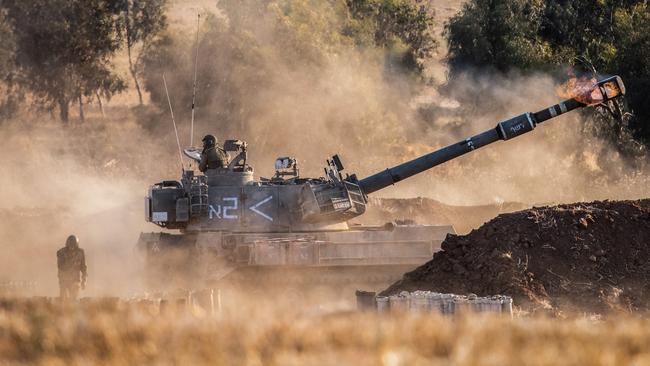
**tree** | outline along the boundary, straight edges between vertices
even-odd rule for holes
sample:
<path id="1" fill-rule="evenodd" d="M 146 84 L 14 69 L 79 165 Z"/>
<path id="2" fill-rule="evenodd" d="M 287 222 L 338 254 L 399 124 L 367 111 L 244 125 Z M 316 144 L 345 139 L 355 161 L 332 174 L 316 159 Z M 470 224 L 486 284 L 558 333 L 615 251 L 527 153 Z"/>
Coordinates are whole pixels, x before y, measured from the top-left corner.
<path id="1" fill-rule="evenodd" d="M 397 0 L 346 0 L 347 6 L 353 19 L 362 23 L 360 24 L 349 25 L 347 30 L 351 36 L 360 32 L 350 30 L 355 28 L 369 30 L 373 33 L 373 39 L 376 46 L 398 52 L 402 50 L 400 60 L 401 64 L 407 69 L 414 69 L 421 72 L 424 67 L 424 61 L 431 56 L 438 46 L 433 31 L 434 22 L 433 17 L 427 10 L 426 6 L 417 6 L 413 1 Z"/>
<path id="2" fill-rule="evenodd" d="M 15 48 L 15 42 L 14 37 L 9 25 L 6 20 L 4 12 L 0 9 L 0 78 L 3 82 L 7 76 L 13 71 L 13 67 Z"/>
<path id="3" fill-rule="evenodd" d="M 94 96 L 98 91 L 108 97 L 125 88 L 123 81 L 112 71 L 110 59 L 119 48 L 121 40 L 115 26 L 115 19 L 119 12 L 119 8 L 113 1 L 101 0 L 3 0 L 2 7 L 6 10 L 7 18 L 14 31 L 16 46 L 16 62 L 21 71 L 20 83 L 32 92 L 37 101 L 51 108 L 58 106 L 61 120 L 65 122 L 69 121 L 69 107 L 71 102 L 75 100 L 79 103 L 80 115 L 83 116 L 83 98 Z"/>
<path id="4" fill-rule="evenodd" d="M 15 77 L 15 41 L 12 30 L 6 19 L 5 12 L 0 9 L 0 99 L 0 117 L 5 118 L 9 117 L 16 112 L 20 98 L 20 93 L 17 89 L 14 81 Z"/>
<path id="5" fill-rule="evenodd" d="M 166 0 L 121 0 L 120 8 L 123 13 L 118 24 L 120 32 L 124 33 L 124 40 L 126 45 L 129 64 L 129 71 L 133 79 L 138 96 L 140 105 L 144 104 L 139 79 L 142 73 L 143 63 L 143 57 L 146 53 L 151 51 L 152 46 L 160 35 L 167 27 L 167 22 L 165 14 L 165 10 Z"/>
<path id="6" fill-rule="evenodd" d="M 490 67 L 502 71 L 507 71 L 514 65 L 519 65 L 521 69 L 540 68 L 547 63 L 550 51 L 548 45 L 541 41 L 537 35 L 541 26 L 541 15 L 544 10 L 544 2 L 539 0 L 534 1 L 518 0 L 474 0 L 465 3 L 461 11 L 450 19 L 445 29 L 445 35 L 448 40 L 450 66 L 453 72 L 465 69 L 469 67 Z"/>
<path id="7" fill-rule="evenodd" d="M 643 2 L 626 9 L 618 9 L 614 14 L 616 25 L 613 33 L 616 40 L 617 52 L 616 57 L 611 61 L 610 70 L 620 72 L 625 79 L 628 91 L 627 100 L 636 115 L 630 124 L 636 136 L 642 138 L 646 145 L 650 146 L 650 103 L 646 102 L 650 91 L 650 31 L 650 7 L 647 2 Z"/>

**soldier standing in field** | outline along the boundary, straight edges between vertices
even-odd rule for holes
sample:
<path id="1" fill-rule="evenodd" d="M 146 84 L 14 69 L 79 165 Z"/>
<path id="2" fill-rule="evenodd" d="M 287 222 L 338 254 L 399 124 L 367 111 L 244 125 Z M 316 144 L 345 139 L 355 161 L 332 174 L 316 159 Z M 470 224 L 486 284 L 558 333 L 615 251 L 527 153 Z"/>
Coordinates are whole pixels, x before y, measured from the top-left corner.
<path id="1" fill-rule="evenodd" d="M 199 170 L 204 173 L 206 170 L 211 169 L 227 167 L 228 163 L 229 157 L 226 151 L 217 144 L 217 139 L 212 135 L 206 135 L 203 139 L 203 150 L 201 154 L 201 160 L 199 166 Z"/>
<path id="2" fill-rule="evenodd" d="M 60 288 L 60 296 L 62 300 L 76 300 L 80 289 L 84 289 L 86 284 L 87 270 L 84 251 L 79 246 L 79 239 L 74 235 L 70 235 L 66 241 L 65 247 L 58 250 L 57 254 L 58 276 Z"/>

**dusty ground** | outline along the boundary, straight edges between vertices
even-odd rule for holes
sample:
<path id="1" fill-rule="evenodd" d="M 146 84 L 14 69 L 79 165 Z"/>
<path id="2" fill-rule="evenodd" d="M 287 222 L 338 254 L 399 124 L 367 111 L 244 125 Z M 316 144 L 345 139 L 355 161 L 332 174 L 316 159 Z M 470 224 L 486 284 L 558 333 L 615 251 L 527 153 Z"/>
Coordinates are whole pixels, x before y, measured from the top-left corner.
<path id="1" fill-rule="evenodd" d="M 432 260 L 404 276 L 401 281 L 391 286 L 385 293 L 393 293 L 403 290 L 427 289 L 441 292 L 474 293 L 479 295 L 502 294 L 513 296 L 515 303 L 527 311 L 548 310 L 555 312 L 578 311 L 606 312 L 612 310 L 626 312 L 647 311 L 650 307 L 648 280 L 650 276 L 650 199 L 634 201 L 611 201 L 583 203 L 536 208 L 501 215 L 466 236 L 450 236 L 442 245 L 442 251 L 435 254 Z"/>
<path id="2" fill-rule="evenodd" d="M 499 214 L 511 212 L 523 209 L 530 206 L 522 203 L 510 202 L 470 206 L 459 206 L 446 204 L 430 198 L 419 197 L 406 199 L 390 198 L 374 198 L 370 197 L 367 213 L 354 221 L 370 224 L 374 224 L 391 221 L 409 221 L 418 224 L 441 225 L 452 225 L 458 234 L 464 234 L 490 220 Z"/>

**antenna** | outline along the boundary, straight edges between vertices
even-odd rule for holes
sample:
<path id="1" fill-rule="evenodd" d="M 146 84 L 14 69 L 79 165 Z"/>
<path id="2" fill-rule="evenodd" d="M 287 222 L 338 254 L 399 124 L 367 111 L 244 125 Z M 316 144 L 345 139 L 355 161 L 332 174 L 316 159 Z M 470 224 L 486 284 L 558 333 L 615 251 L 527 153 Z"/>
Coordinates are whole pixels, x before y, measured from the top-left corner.
<path id="1" fill-rule="evenodd" d="M 165 90 L 170 110 L 171 116 L 172 121 L 176 137 L 178 147 L 179 157 L 182 172 L 183 171 L 184 172 L 183 160 L 182 159 L 181 147 L 178 133 L 177 128 L 174 117 L 173 112 L 172 104 L 171 103 L 169 94 L 165 77 L 164 73 L 162 76 Z"/>
<path id="2" fill-rule="evenodd" d="M 197 15 L 197 25 L 196 36 L 195 49 L 196 47 L 195 56 L 194 72 L 193 87 L 192 97 L 191 114 L 191 119 L 190 140 L 190 146 L 193 146 L 193 136 L 194 126 L 195 106 L 196 90 L 197 76 L 198 62 L 199 46 L 199 40 L 200 12 Z"/>

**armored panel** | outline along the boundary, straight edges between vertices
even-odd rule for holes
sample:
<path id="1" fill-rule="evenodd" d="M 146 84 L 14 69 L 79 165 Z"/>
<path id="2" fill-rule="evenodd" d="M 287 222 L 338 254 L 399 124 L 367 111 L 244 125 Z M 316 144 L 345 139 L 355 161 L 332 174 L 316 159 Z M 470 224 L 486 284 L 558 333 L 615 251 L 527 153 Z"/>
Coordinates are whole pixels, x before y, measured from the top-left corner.
<path id="1" fill-rule="evenodd" d="M 320 246 L 318 256 L 320 265 L 374 265 L 421 264 L 430 259 L 433 253 L 439 249 L 442 242 L 449 233 L 455 233 L 452 226 L 411 225 L 407 226 L 389 225 L 384 227 L 370 228 L 365 229 L 326 233 L 325 238 L 326 244 Z"/>
<path id="2" fill-rule="evenodd" d="M 244 171 L 232 171 L 225 168 L 219 168 L 215 169 L 210 169 L 205 172 L 205 176 L 207 177 L 209 187 L 210 186 L 242 186 L 253 182 L 253 173 L 252 169 Z"/>
<path id="3" fill-rule="evenodd" d="M 286 261 L 285 244 L 281 241 L 270 241 L 266 242 L 261 242 L 253 244 L 252 248 L 253 250 L 253 255 L 250 264 L 257 265 L 283 265 Z"/>
<path id="4" fill-rule="evenodd" d="M 154 187 L 150 193 L 150 199 L 151 221 L 163 223 L 167 223 L 176 221 L 177 208 L 176 204 L 176 200 L 183 197 L 184 193 L 183 188 L 161 187 Z"/>
<path id="5" fill-rule="evenodd" d="M 303 185 L 300 195 L 301 220 L 308 223 L 345 221 L 351 219 L 364 213 L 366 201 L 358 185 L 347 181 L 343 181 L 339 184 L 307 184 Z"/>
<path id="6" fill-rule="evenodd" d="M 288 255 L 289 264 L 294 265 L 303 266 L 307 266 L 312 265 L 317 263 L 318 255 L 318 249 L 321 244 L 321 242 L 298 241 L 293 243 L 293 244 L 290 248 Z"/>
<path id="7" fill-rule="evenodd" d="M 319 247 L 319 251 L 318 256 L 320 265 L 384 265 L 407 264 L 420 264 L 425 262 L 432 257 L 433 251 L 430 242 L 382 242 L 372 243 L 356 242 L 328 243 Z"/>
<path id="8" fill-rule="evenodd" d="M 234 257 L 237 263 L 254 266 L 329 267 L 334 266 L 418 265 L 430 259 L 433 253 L 439 249 L 442 241 L 448 233 L 454 233 L 452 226 L 417 226 L 363 227 L 356 230 L 307 234 L 308 233 L 262 234 L 232 234 L 232 243 L 234 250 Z"/>
<path id="9" fill-rule="evenodd" d="M 214 186 L 209 187 L 207 198 L 208 203 L 205 214 L 192 219 L 185 229 L 189 231 L 217 231 L 221 230 L 235 232 L 264 233 L 276 233 L 296 231 L 318 231 L 345 230 L 349 227 L 346 222 L 317 223 L 306 223 L 301 220 L 299 205 L 300 194 L 303 184 L 293 184 L 291 185 L 248 185 L 240 187 Z"/>
<path id="10" fill-rule="evenodd" d="M 241 187 L 210 187 L 208 195 L 208 216 L 201 219 L 201 226 L 209 229 L 218 230 L 236 230 L 240 225 L 242 214 L 241 191 Z"/>
<path id="11" fill-rule="evenodd" d="M 302 223 L 298 214 L 299 208 L 299 196 L 302 185 L 287 185 L 283 186 L 278 186 L 278 218 L 274 221 L 276 226 L 276 231 L 287 231 L 287 229 L 299 230 Z"/>
<path id="12" fill-rule="evenodd" d="M 176 221 L 179 222 L 186 222 L 189 220 L 190 212 L 189 199 L 187 198 L 180 198 L 176 200 Z"/>
<path id="13" fill-rule="evenodd" d="M 318 264 L 318 248 L 323 242 L 309 238 L 297 236 L 298 237 L 273 238 L 269 238 L 258 240 L 248 246 L 252 251 L 252 255 L 248 264 L 262 266 L 276 266 L 280 265 L 299 266 L 314 266 Z"/>
<path id="14" fill-rule="evenodd" d="M 276 227 L 283 227 L 285 231 L 290 225 L 287 212 L 279 213 L 279 190 L 286 187 L 268 186 L 252 186 L 228 187 L 222 186 L 210 187 L 208 196 L 209 198 L 208 215 L 199 219 L 201 228 L 212 230 L 242 231 L 249 232 L 270 232 L 280 230 Z"/>
<path id="15" fill-rule="evenodd" d="M 244 195 L 242 226 L 249 228 L 253 231 L 272 231 L 274 226 L 276 226 L 280 220 L 278 209 L 279 204 L 278 193 L 279 187 L 271 186 L 261 187 L 252 186 L 243 188 Z"/>

